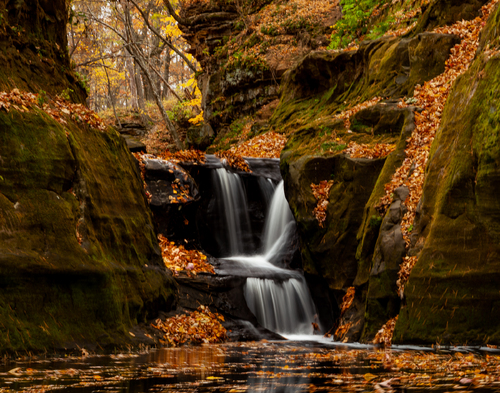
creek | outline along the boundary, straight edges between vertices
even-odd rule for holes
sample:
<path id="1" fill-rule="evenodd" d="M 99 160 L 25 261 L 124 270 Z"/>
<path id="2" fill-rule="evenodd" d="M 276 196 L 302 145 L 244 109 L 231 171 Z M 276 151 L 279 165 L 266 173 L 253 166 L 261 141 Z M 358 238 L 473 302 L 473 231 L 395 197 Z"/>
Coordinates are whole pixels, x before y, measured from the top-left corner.
<path id="1" fill-rule="evenodd" d="M 460 347 L 461 351 L 401 348 L 390 350 L 378 350 L 362 345 L 343 345 L 330 342 L 287 341 L 273 342 L 256 342 L 159 349 L 142 353 L 56 358 L 49 360 L 20 360 L 0 366 L 0 393 L 23 392 L 29 393 L 55 391 L 68 393 L 119 392 L 139 393 L 148 392 L 309 392 L 317 391 L 358 392 L 408 391 L 423 392 L 431 389 L 438 392 L 463 391 L 494 392 L 500 389 L 500 356 L 494 351 L 484 348 L 480 352 Z"/>

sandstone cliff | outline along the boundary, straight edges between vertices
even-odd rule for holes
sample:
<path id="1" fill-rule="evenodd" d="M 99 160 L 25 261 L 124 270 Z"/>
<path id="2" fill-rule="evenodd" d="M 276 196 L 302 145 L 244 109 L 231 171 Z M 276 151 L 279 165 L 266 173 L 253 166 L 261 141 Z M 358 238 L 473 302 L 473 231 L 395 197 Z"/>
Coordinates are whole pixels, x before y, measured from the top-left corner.
<path id="1" fill-rule="evenodd" d="M 0 292 L 0 317 L 2 329 L 0 351 L 44 350 L 83 347 L 89 349 L 130 344 L 134 338 L 128 333 L 132 325 L 155 317 L 160 310 L 167 311 L 174 299 L 174 283 L 163 265 L 151 218 L 137 166 L 120 136 L 112 129 L 98 130 L 75 118 L 57 122 L 41 108 L 24 108 L 20 105 L 0 110 Z M 13 88 L 37 93 L 44 89 L 48 101 L 64 90 L 77 102 L 84 99 L 85 93 L 70 70 L 66 47 L 66 33 L 67 10 L 65 1 L 5 1 L 0 1 L 0 8 L 7 12 L 0 31 L 0 88 L 7 91 Z"/>

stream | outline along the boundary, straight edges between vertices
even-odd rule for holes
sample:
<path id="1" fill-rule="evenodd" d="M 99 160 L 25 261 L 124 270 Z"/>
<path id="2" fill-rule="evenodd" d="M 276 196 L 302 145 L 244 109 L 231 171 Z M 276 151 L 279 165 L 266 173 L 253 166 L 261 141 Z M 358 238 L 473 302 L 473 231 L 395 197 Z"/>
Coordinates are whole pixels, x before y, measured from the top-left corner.
<path id="1" fill-rule="evenodd" d="M 257 342 L 160 349 L 143 353 L 59 358 L 48 360 L 21 360 L 0 366 L 0 392 L 45 392 L 52 391 L 81 393 L 104 392 L 297 392 L 332 391 L 338 392 L 405 391 L 423 392 L 431 389 L 438 392 L 459 391 L 476 391 L 491 392 L 500 390 L 500 354 L 487 349 L 472 351 L 462 347 L 461 351 L 397 348 L 385 351 L 359 345 L 347 346 L 331 343 L 305 341 Z"/>

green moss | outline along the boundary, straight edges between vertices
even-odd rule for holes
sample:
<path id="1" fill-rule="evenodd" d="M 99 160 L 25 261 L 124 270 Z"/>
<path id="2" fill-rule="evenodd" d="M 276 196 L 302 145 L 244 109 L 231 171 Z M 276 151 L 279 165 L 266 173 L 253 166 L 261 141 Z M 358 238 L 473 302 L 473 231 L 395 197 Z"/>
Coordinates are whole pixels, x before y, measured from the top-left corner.
<path id="1" fill-rule="evenodd" d="M 0 318 L 4 333 L 0 339 L 0 351 L 41 350 L 52 348 L 68 348 L 83 344 L 104 346 L 124 344 L 129 341 L 127 331 L 131 325 L 153 317 L 159 308 L 167 309 L 174 297 L 173 284 L 162 265 L 152 224 L 135 164 L 120 137 L 113 131 L 103 132 L 72 123 L 64 127 L 41 112 L 19 112 L 12 110 L 8 113 L 0 112 L 0 143 L 3 147 L 0 173 L 4 181 L 0 182 L 0 227 L 8 230 L 0 235 Z M 79 244 L 77 228 L 83 241 Z"/>
<path id="2" fill-rule="evenodd" d="M 417 223 L 416 231 L 423 246 L 405 291 L 407 305 L 402 311 L 396 327 L 395 340 L 399 342 L 471 344 L 500 343 L 498 308 L 500 301 L 497 283 L 498 279 L 500 228 L 498 221 L 500 214 L 499 192 L 500 132 L 498 109 L 500 102 L 500 59 L 496 56 L 490 58 L 484 54 L 479 54 L 467 72 L 458 79 L 449 97 L 443 116 L 440 130 L 432 146 L 424 189 L 422 210 L 425 214 L 422 223 Z M 498 28 L 500 12 L 497 8 L 486 26 L 486 33 L 489 39 L 496 40 L 496 36 L 488 33 Z"/>

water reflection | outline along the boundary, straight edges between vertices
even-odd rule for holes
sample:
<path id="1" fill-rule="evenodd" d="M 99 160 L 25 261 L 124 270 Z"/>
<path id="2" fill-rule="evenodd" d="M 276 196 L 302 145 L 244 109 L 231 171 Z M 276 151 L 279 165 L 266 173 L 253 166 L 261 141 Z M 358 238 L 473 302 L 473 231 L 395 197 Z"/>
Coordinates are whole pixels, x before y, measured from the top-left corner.
<path id="1" fill-rule="evenodd" d="M 189 373 L 194 377 L 201 379 L 205 379 L 209 376 L 216 370 L 220 370 L 226 363 L 226 357 L 225 352 L 220 346 L 201 346 L 203 347 L 170 348 L 160 349 L 149 354 L 147 359 L 147 363 L 156 364 L 160 373 L 163 371 L 172 371 L 177 373 L 182 372 Z"/>
<path id="2" fill-rule="evenodd" d="M 117 392 L 140 393 L 167 392 L 308 392 L 317 390 L 343 392 L 360 391 L 380 391 L 382 385 L 386 392 L 390 383 L 396 391 L 424 392 L 429 388 L 439 392 L 461 389 L 462 385 L 474 383 L 475 389 L 487 392 L 497 391 L 500 385 L 500 354 L 490 352 L 448 352 L 411 351 L 329 347 L 313 342 L 287 342 L 238 343 L 155 350 L 145 354 L 125 354 L 106 356 L 82 357 L 32 361 L 20 361 L 0 366 L 0 393 L 26 392 L 27 393 L 56 391 L 68 393 Z"/>
<path id="3" fill-rule="evenodd" d="M 297 373 L 284 373 L 281 367 L 272 366 L 274 362 L 268 360 L 263 362 L 263 370 L 258 377 L 253 377 L 248 379 L 248 392 L 260 392 L 269 393 L 274 392 L 293 393 L 302 391 L 308 387 L 309 378 L 305 374 Z"/>

